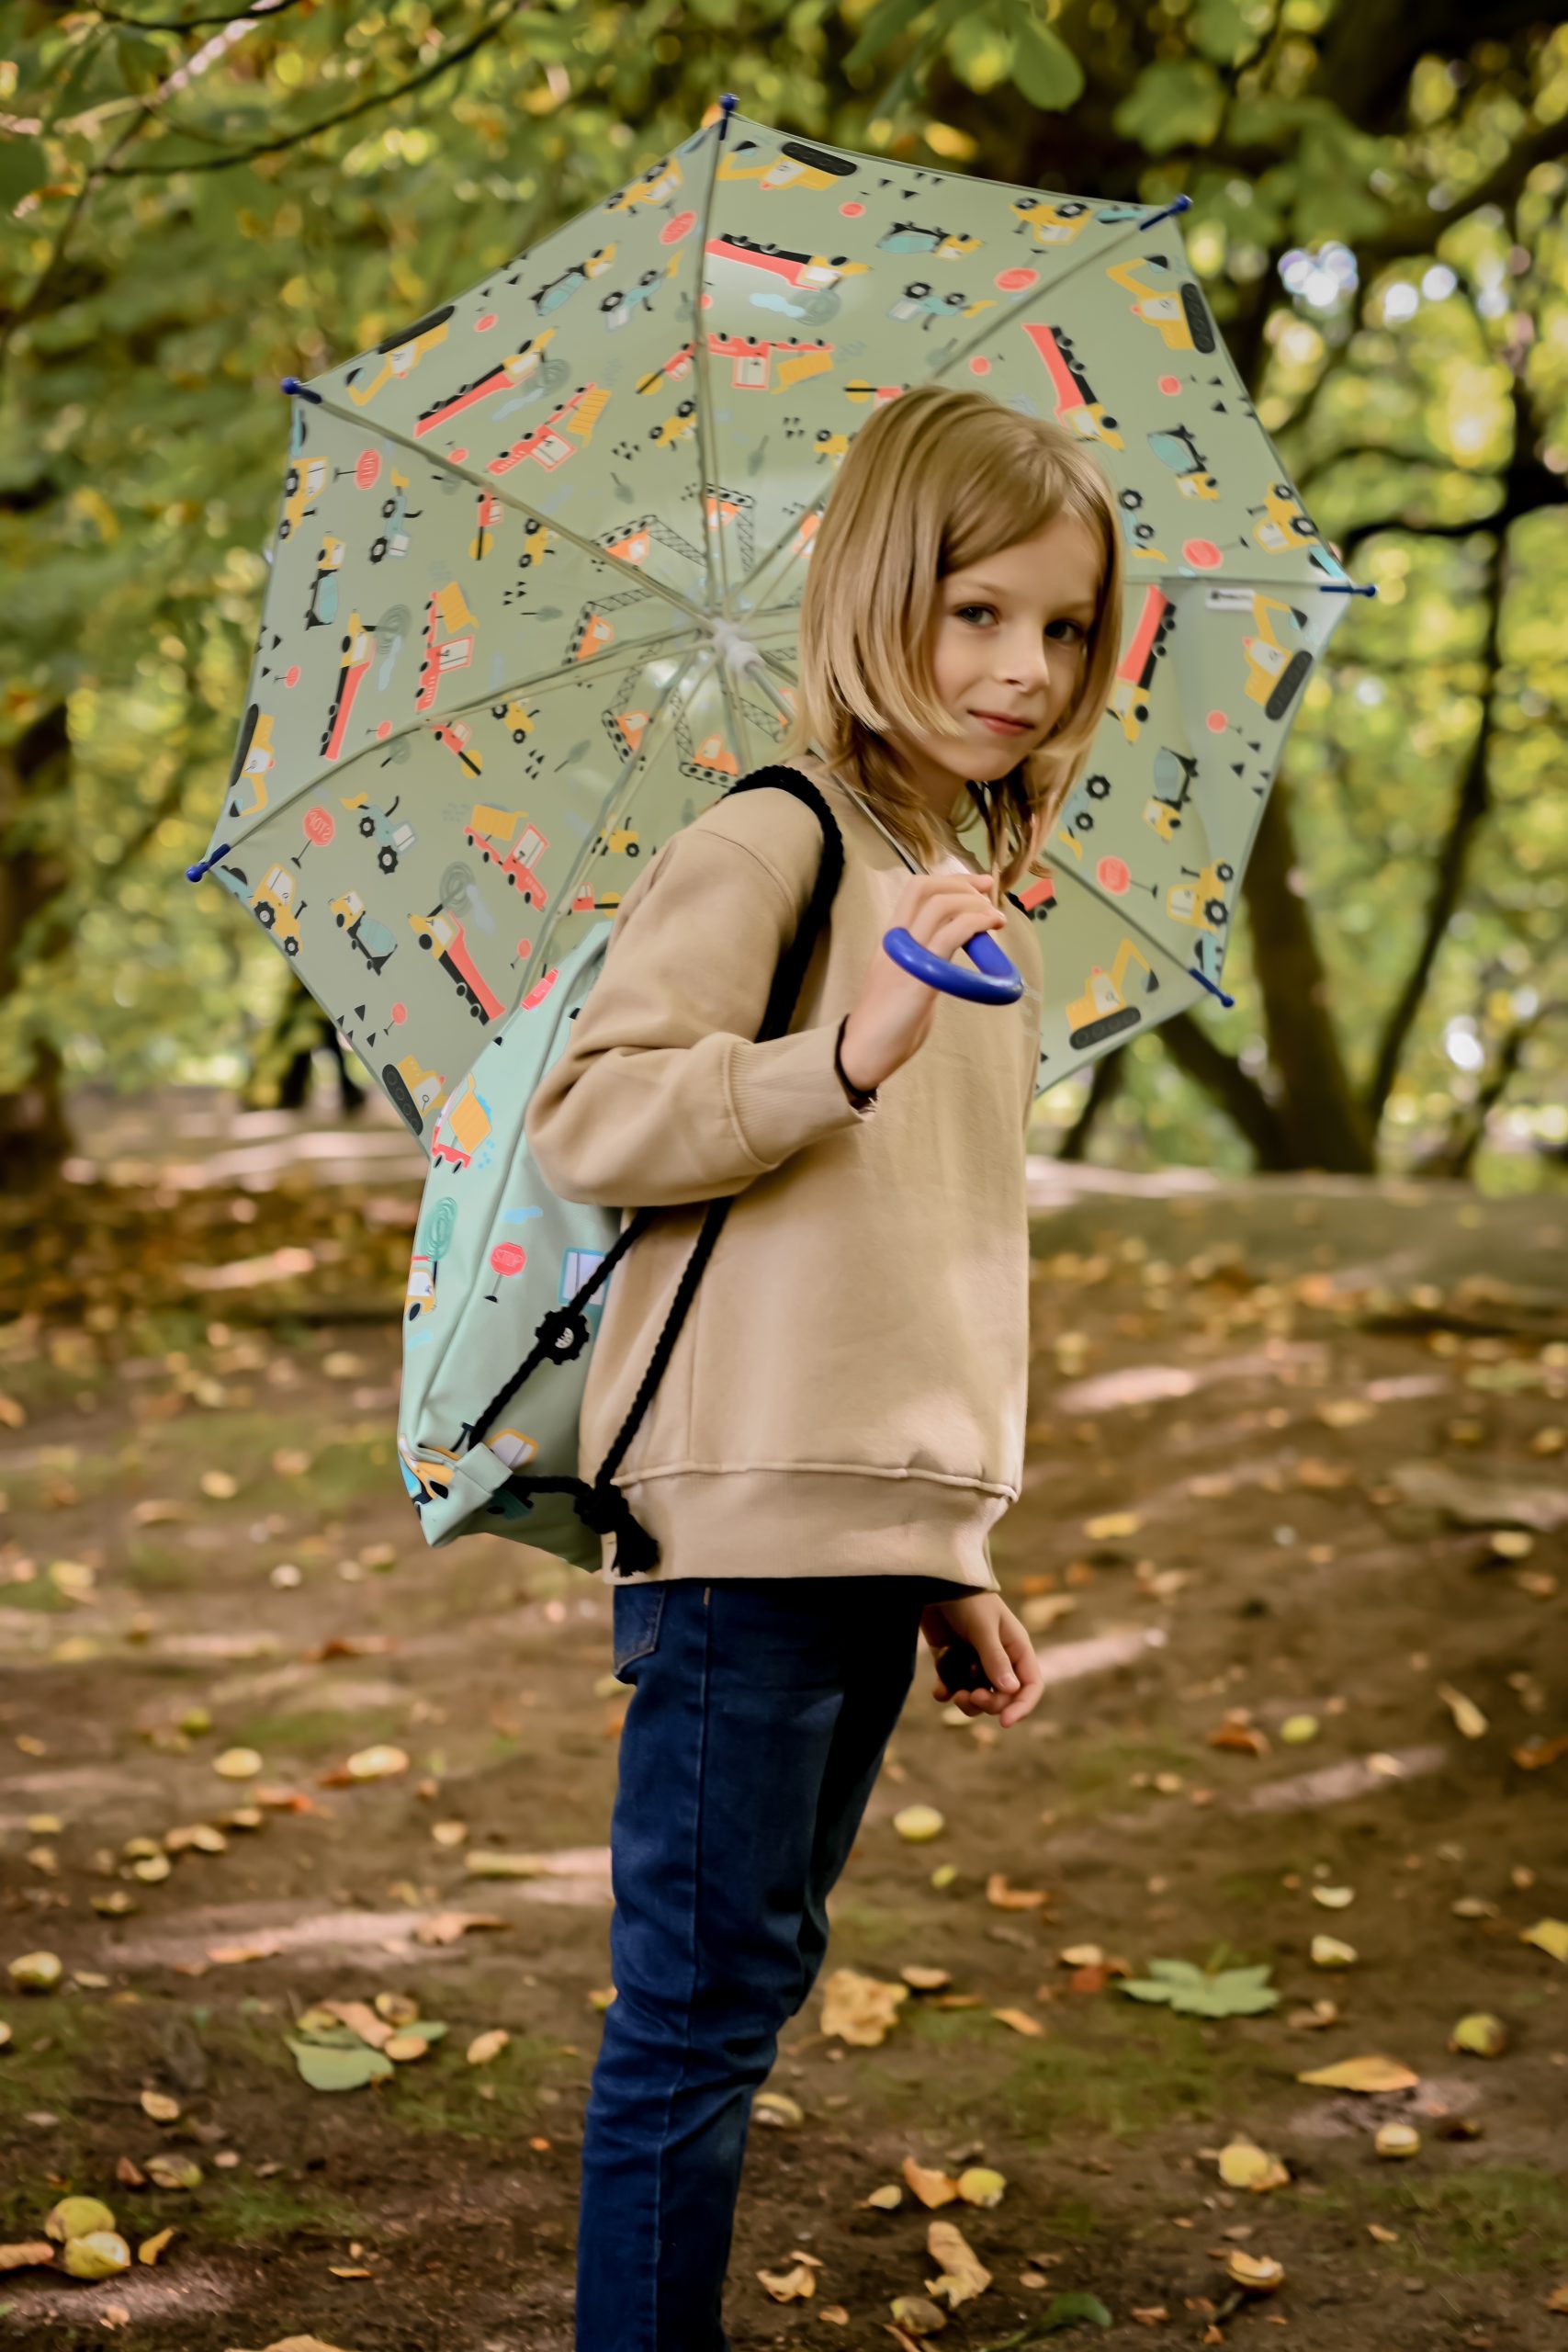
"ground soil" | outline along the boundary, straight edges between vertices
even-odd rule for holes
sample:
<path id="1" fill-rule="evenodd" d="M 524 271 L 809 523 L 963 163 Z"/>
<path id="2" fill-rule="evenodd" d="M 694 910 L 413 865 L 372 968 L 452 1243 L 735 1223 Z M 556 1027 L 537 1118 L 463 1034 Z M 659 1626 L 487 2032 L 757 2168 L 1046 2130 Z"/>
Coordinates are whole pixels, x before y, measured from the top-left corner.
<path id="1" fill-rule="evenodd" d="M 829 1970 L 944 1969 L 873 2049 L 823 2036 L 821 1984 L 784 2035 L 773 2081 L 803 2120 L 752 2127 L 726 2309 L 736 2352 L 779 2345 L 888 2346 L 892 2300 L 937 2277 L 927 2230 L 954 2217 L 992 2280 L 940 2334 L 958 2352 L 1036 2342 L 1055 2296 L 1087 2290 L 1113 2315 L 1050 2342 L 1293 2344 L 1298 2352 L 1536 2352 L 1568 2340 L 1547 2298 L 1568 2276 L 1568 1969 L 1520 1933 L 1568 1912 L 1563 1617 L 1568 1351 L 1563 1203 L 1337 1180 L 1129 1180 L 1036 1167 L 1032 1413 L 1025 1489 L 992 1546 L 1007 1599 L 1034 1624 L 1049 1685 L 1034 1714 L 1009 1732 L 935 1702 L 924 1658 L 833 1907 Z M 332 1122 L 209 1118 L 84 1154 L 44 1216 L 15 1210 L 4 1240 L 15 1320 L 0 1354 L 1 1963 L 42 1948 L 64 1963 L 58 1990 L 0 1993 L 13 2043 L 0 2056 L 0 2240 L 28 2239 L 66 2190 L 105 2197 L 133 2247 L 172 2225 L 161 2259 L 96 2285 L 21 2268 L 0 2279 L 0 2345 L 219 2352 L 310 2333 L 355 2352 L 568 2352 L 581 2120 L 609 1984 L 606 1837 L 627 1691 L 609 1679 L 609 1593 L 580 1572 L 495 1538 L 426 1549 L 393 1460 L 401 1289 L 419 1166 L 399 1136 L 332 1141 Z M 309 2088 L 284 2038 L 310 2005 L 396 1991 L 451 2030 L 388 2081 L 345 2094 Z M 1256 2017 L 1177 2017 L 1120 1989 L 1156 1957 L 1269 1966 L 1279 2007 Z M 1008 2181 L 999 2205 L 867 2205 L 910 2157 L 925 2167 L 995 2166 Z M 147 1882 L 125 1848 L 254 1804 L 263 1820 Z M 1376 2098 L 1303 2086 L 1301 2073 L 1372 2052 L 1403 2060 L 1416 2086 Z M 1283 2158 L 1291 2182 L 1261 2196 L 1223 2187 L 1216 2152 L 1241 2133 Z M 1235 2308 L 1224 2265 L 1237 2249 L 1282 2263 L 1283 2288 Z M 162 2150 L 201 2165 L 191 2190 L 116 2179 Z M 383 1743 L 410 1758 L 394 1778 L 344 1785 L 345 1758 Z M 1502 2019 L 1500 2056 L 1453 2051 L 1453 2027 L 1476 2010 Z M 800 2250 L 818 2265 L 811 2301 L 774 2301 L 757 2276 L 795 2268 Z M 534 1879 L 473 1876 L 482 1851 L 548 1857 Z M 943 1835 L 908 1844 L 893 1815 L 916 1801 L 941 1809 Z M 1390 2119 L 1418 2126 L 1417 2155 L 1382 2160 L 1373 2135 Z M 502 2025 L 513 2040 L 488 2066 L 465 2061 L 472 2037 Z M 453 1910 L 493 1917 L 446 1943 L 421 1940 Z M 226 1781 L 214 1759 L 255 1748 L 260 1776 Z M 1320 1934 L 1354 1946 L 1352 1967 L 1314 1966 Z M 148 2089 L 178 2101 L 172 2122 L 142 2111 Z M 1062 1964 L 1093 1944 L 1110 1966 Z"/>

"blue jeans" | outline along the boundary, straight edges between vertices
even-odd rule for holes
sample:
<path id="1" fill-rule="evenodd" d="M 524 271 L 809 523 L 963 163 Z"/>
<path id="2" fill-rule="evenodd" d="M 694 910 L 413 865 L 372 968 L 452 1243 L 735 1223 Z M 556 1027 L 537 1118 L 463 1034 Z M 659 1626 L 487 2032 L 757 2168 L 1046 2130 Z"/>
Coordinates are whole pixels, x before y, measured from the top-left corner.
<path id="1" fill-rule="evenodd" d="M 828 1949 L 827 1896 L 842 1871 L 915 1672 L 920 1610 L 972 1589 L 924 1577 L 682 1580 L 614 1589 L 614 1670 L 635 1690 L 621 1736 L 612 1830 L 611 1972 L 617 1996 L 607 2009 L 585 2116 L 577 2258 L 576 2352 L 730 2352 L 720 2307 L 752 2100 L 773 2067 L 780 2028 L 802 2007 Z"/>

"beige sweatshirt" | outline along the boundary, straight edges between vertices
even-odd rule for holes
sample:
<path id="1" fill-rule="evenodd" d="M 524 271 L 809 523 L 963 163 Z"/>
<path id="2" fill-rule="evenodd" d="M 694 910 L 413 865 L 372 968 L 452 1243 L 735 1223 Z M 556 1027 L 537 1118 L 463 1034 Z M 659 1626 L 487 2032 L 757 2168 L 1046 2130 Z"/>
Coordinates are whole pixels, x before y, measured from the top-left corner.
<path id="1" fill-rule="evenodd" d="M 612 1577 L 614 1537 L 604 1537 L 602 1577 L 615 1583 L 698 1577 L 919 1575 L 994 1590 L 987 1533 L 1020 1492 L 1026 1404 L 1029 1294 L 1024 1138 L 1036 1078 L 1043 978 L 1040 947 L 1029 918 L 1009 901 L 1000 942 L 1026 980 L 1018 1003 L 994 1008 L 940 993 L 928 1041 L 857 1112 L 833 1069 L 837 1025 L 854 1001 L 910 874 L 883 832 L 819 761 L 797 762 L 838 818 L 845 869 L 785 1036 L 756 1042 L 776 967 L 803 915 L 822 854 L 821 828 L 810 809 L 785 792 L 751 791 L 722 798 L 661 845 L 617 909 L 603 967 L 561 1055 L 535 1091 L 525 1125 L 543 1178 L 561 1198 L 625 1209 L 662 1208 L 611 1274 L 583 1396 L 579 1476 L 592 1481 L 629 1411 L 712 1198 L 734 1199 L 668 1364 L 615 1480 L 661 1551 L 651 1574 Z M 985 870 L 952 834 L 954 861 Z"/>

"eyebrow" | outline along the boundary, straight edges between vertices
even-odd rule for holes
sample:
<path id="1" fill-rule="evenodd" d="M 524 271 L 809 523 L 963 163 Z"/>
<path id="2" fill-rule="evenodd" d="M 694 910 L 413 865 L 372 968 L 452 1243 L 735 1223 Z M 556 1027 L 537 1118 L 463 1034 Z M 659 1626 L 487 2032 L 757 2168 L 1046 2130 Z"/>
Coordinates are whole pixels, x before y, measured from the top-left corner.
<path id="1" fill-rule="evenodd" d="M 1061 607 L 1061 613 L 1065 616 L 1078 614 L 1093 618 L 1097 610 L 1096 601 L 1092 598 L 1081 598 Z M 1000 597 L 1005 596 L 1005 592 L 985 580 L 975 580 L 973 585 L 978 590 L 989 594 Z"/>

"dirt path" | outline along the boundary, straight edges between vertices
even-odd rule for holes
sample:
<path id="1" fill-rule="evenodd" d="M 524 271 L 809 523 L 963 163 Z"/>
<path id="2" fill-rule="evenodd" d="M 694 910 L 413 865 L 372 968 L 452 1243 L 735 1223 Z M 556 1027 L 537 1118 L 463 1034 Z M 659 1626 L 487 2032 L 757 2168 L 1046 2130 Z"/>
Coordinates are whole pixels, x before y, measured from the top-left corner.
<path id="1" fill-rule="evenodd" d="M 1568 1969 L 1520 1932 L 1568 1915 L 1562 1621 L 1568 1493 L 1568 1209 L 1346 1182 L 1151 1185 L 1040 1170 L 1027 1490 L 993 1546 L 1003 1586 L 1036 1630 L 1053 1687 L 1013 1734 L 935 1706 L 923 1664 L 834 1908 L 829 1969 L 946 1971 L 870 2049 L 823 2036 L 821 1986 L 785 2034 L 773 2083 L 801 2117 L 752 2129 L 726 2316 L 738 2352 L 790 2342 L 890 2345 L 891 2303 L 940 2274 L 927 2232 L 954 2219 L 992 2282 L 950 2314 L 941 2342 L 971 2352 L 1032 2340 L 1056 2296 L 1090 2291 L 1113 2317 L 1048 2341 L 1287 2344 L 1303 2352 L 1532 2351 L 1568 2341 L 1546 2298 L 1568 2275 Z M 415 1198 L 407 1160 L 380 1150 L 299 1200 L 221 1156 L 268 1140 L 217 1131 L 128 1170 L 145 1139 L 67 1187 L 46 1234 L 10 1229 L 7 1289 L 27 1306 L 0 1354 L 3 1961 L 51 1950 L 65 1972 L 52 1993 L 1 1990 L 2 2239 L 29 2238 L 66 2190 L 106 2198 L 132 2246 L 173 2226 L 160 2261 L 94 2285 L 21 2268 L 0 2279 L 0 2342 L 215 2352 L 309 2332 L 360 2352 L 564 2352 L 570 2342 L 578 2144 L 608 1975 L 607 1828 L 626 1691 L 609 1679 L 608 1597 L 579 1573 L 494 1539 L 427 1552 L 392 1463 L 401 1274 Z M 403 1994 L 450 2031 L 386 2080 L 335 2095 L 308 2086 L 285 2040 L 313 2004 Z M 1182 2017 L 1126 1996 L 1116 1970 L 1168 1959 L 1269 1966 L 1280 2005 L 1258 2016 Z M 1007 2177 L 1000 2203 L 925 2208 L 902 2177 L 906 2159 L 953 2175 L 982 2163 Z M 1403 2061 L 1416 2086 L 1371 2097 L 1303 2086 L 1301 2073 L 1373 2052 Z M 1283 2158 L 1290 2183 L 1261 2195 L 1224 2187 L 1216 2153 L 1241 2133 Z M 1238 2251 L 1283 2264 L 1283 2288 L 1235 2308 L 1225 2264 Z M 1504 2021 L 1501 2055 L 1451 2051 L 1455 2022 L 1480 2010 Z M 160 2154 L 196 2160 L 196 2187 L 125 2181 Z M 907 1844 L 892 1817 L 915 1801 L 942 1810 L 943 1836 Z M 389 1745 L 409 1759 L 391 1778 L 348 1781 L 347 1758 Z M 1418 2127 L 1415 2157 L 1380 2159 L 1373 2133 L 1391 2120 Z M 774 2301 L 757 2273 L 814 2275 L 811 2300 Z M 537 1876 L 480 1876 L 475 1860 L 540 1856 Z M 1313 1965 L 1321 1935 L 1353 1945 L 1351 1966 Z M 512 2041 L 485 2065 L 464 2053 L 493 2026 Z M 213 1769 L 235 1747 L 262 1758 L 248 1780 Z M 222 1851 L 175 1835 L 217 1827 Z"/>

